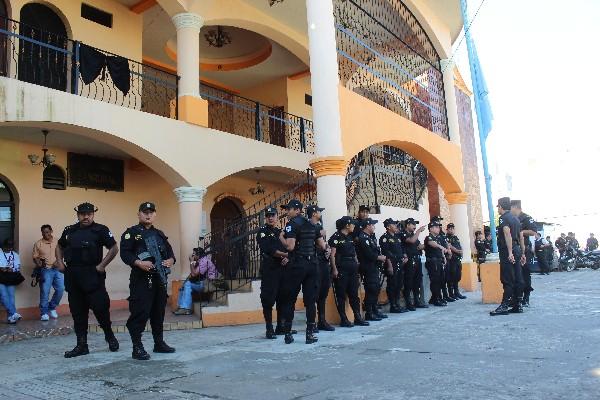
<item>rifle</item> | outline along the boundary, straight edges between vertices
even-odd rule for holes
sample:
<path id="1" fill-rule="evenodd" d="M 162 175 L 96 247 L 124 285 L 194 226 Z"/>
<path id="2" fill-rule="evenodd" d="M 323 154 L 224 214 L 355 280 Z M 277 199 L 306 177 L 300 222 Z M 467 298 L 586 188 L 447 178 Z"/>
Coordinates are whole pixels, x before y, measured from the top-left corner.
<path id="1" fill-rule="evenodd" d="M 146 229 L 142 233 L 143 240 L 144 239 L 147 251 L 141 254 L 137 257 L 141 260 L 147 260 L 152 262 L 154 266 L 154 273 L 158 275 L 161 283 L 166 289 L 168 284 L 168 275 L 170 272 L 170 270 L 162 265 L 163 261 L 163 257 L 161 253 L 159 245 L 156 239 L 157 235 L 149 235 Z"/>

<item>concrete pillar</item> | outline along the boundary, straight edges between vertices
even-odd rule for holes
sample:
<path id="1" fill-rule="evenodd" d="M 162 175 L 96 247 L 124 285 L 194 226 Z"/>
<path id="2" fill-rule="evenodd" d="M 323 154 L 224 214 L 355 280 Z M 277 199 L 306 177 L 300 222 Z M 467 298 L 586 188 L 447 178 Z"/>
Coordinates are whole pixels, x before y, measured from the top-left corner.
<path id="1" fill-rule="evenodd" d="M 454 61 L 450 59 L 443 59 L 441 62 L 441 66 L 443 73 L 443 81 L 447 114 L 447 120 L 450 140 L 459 146 L 461 146 L 458 114 L 458 110 L 456 98 L 454 79 Z"/>
<path id="2" fill-rule="evenodd" d="M 471 234 L 467 209 L 468 194 L 463 192 L 456 193 L 446 194 L 446 199 L 449 204 L 451 221 L 455 226 L 455 232 L 459 239 L 463 250 L 463 256 L 462 260 L 463 264 L 462 273 L 463 276 L 460 283 L 465 290 L 472 291 L 477 289 L 477 281 L 476 264 L 472 262 L 471 245 L 471 241 L 474 240 Z"/>
<path id="3" fill-rule="evenodd" d="M 192 254 L 193 248 L 197 246 L 198 241 L 200 234 L 203 202 L 203 198 L 207 190 L 202 187 L 179 187 L 173 190 L 178 199 L 179 204 L 180 226 L 180 251 L 178 263 L 179 267 L 178 274 L 174 275 L 174 279 L 184 279 L 187 275 L 189 271 L 188 257 Z"/>
<path id="4" fill-rule="evenodd" d="M 312 94 L 313 98 L 313 121 L 315 133 L 315 151 L 317 158 L 311 161 L 311 166 L 315 172 L 317 179 L 318 204 L 326 209 L 323 215 L 324 227 L 330 236 L 335 230 L 335 220 L 347 214 L 345 178 L 347 168 L 342 146 L 342 136 L 340 120 L 338 63 L 337 58 L 335 23 L 332 0 L 306 0 L 309 44 Z"/>
<path id="5" fill-rule="evenodd" d="M 199 91 L 200 79 L 199 72 L 200 68 L 199 39 L 200 29 L 204 23 L 203 19 L 199 15 L 192 13 L 180 13 L 172 16 L 172 21 L 176 28 L 177 34 L 177 73 L 180 77 L 178 87 L 178 98 L 179 119 L 188 122 L 200 125 L 207 126 L 208 122 L 208 103 L 200 98 Z"/>

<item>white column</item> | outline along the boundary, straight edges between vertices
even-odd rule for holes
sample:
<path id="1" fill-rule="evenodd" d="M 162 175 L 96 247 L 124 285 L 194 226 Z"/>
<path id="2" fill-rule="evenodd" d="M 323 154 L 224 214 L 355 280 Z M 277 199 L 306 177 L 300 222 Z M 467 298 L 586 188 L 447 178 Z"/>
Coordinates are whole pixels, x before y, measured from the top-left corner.
<path id="1" fill-rule="evenodd" d="M 441 62 L 441 66 L 443 73 L 443 80 L 447 113 L 447 120 L 450 140 L 459 146 L 461 145 L 460 138 L 459 122 L 454 80 L 454 61 L 450 59 L 443 59 Z"/>
<path id="2" fill-rule="evenodd" d="M 191 255 L 193 248 L 197 246 L 202 224 L 202 216 L 203 198 L 206 193 L 206 189 L 202 187 L 179 187 L 173 190 L 178 199 L 179 204 L 180 226 L 180 251 L 178 263 L 179 267 L 179 274 L 178 278 L 184 279 L 188 272 L 188 265 L 187 258 Z"/>
<path id="3" fill-rule="evenodd" d="M 315 133 L 315 152 L 317 157 L 330 156 L 339 156 L 343 155 L 341 135 L 339 98 L 338 87 L 339 82 L 336 44 L 335 25 L 332 0 L 306 0 L 310 59 L 311 83 L 313 103 L 313 121 Z"/>
<path id="4" fill-rule="evenodd" d="M 345 176 L 337 175 L 326 175 L 317 179 L 317 200 L 319 205 L 326 209 L 323 213 L 323 225 L 329 238 L 336 230 L 335 221 L 341 217 L 347 215 L 346 196 Z M 343 198 L 339 195 L 343 195 Z"/>
<path id="5" fill-rule="evenodd" d="M 455 232 L 459 239 L 463 250 L 463 262 L 472 263 L 471 254 L 471 241 L 475 238 L 471 235 L 467 208 L 467 204 L 457 204 L 449 204 L 451 220 L 455 225 Z"/>
<path id="6" fill-rule="evenodd" d="M 177 31 L 177 73 L 180 77 L 179 86 L 179 97 L 184 96 L 192 96 L 199 97 L 199 70 L 200 66 L 199 45 L 199 39 L 200 29 L 204 23 L 203 19 L 199 15 L 192 13 L 180 13 L 173 16 L 172 19 Z"/>

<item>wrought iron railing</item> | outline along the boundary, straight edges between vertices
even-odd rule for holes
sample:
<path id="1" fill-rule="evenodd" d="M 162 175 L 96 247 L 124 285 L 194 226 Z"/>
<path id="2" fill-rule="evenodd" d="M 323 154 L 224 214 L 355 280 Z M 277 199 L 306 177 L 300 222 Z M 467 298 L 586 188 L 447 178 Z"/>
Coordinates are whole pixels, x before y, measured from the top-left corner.
<path id="1" fill-rule="evenodd" d="M 260 252 L 256 235 L 264 222 L 264 211 L 266 207 L 271 206 L 277 208 L 295 198 L 306 204 L 314 202 L 316 198 L 316 181 L 310 169 L 298 175 L 286 185 L 287 191 L 275 191 L 244 210 L 245 216 L 230 222 L 222 229 L 212 231 L 200 239 L 199 246 L 210 252 L 212 260 L 220 274 L 219 284 L 211 285 L 212 292 L 209 303 L 217 302 L 225 298 L 231 292 L 244 289 L 254 280 L 260 279 Z M 285 222 L 285 214 L 280 213 L 280 225 L 283 226 Z"/>
<path id="2" fill-rule="evenodd" d="M 200 84 L 200 93 L 203 98 L 208 101 L 208 121 L 209 127 L 215 129 L 294 150 L 307 153 L 314 153 L 314 134 L 312 121 L 286 112 L 280 107 L 270 107 L 255 101 L 214 87 L 206 84 Z"/>
<path id="3" fill-rule="evenodd" d="M 41 29 L 0 16 L 0 75 L 109 103 L 166 117 L 177 118 L 178 96 L 178 76 L 139 62 L 110 53 Z"/>
<path id="4" fill-rule="evenodd" d="M 380 105 L 418 124 L 443 137 L 448 138 L 448 131 L 442 72 L 440 68 L 440 59 L 425 32 L 413 15 L 400 0 L 335 0 L 336 33 L 340 81 L 344 86 Z"/>
<path id="5" fill-rule="evenodd" d="M 427 171 L 421 163 L 399 149 L 388 146 L 372 146 L 357 155 L 350 162 L 346 179 L 346 200 L 350 215 L 356 215 L 361 204 L 378 207 L 382 205 L 412 209 L 418 209 L 418 203 L 427 185 Z"/>

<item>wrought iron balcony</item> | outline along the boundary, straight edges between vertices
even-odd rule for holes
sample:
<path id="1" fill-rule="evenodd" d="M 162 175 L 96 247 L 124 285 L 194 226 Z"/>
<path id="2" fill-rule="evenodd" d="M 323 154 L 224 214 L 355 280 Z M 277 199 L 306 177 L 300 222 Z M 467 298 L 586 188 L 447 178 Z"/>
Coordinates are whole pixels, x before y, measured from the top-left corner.
<path id="1" fill-rule="evenodd" d="M 177 104 L 178 76 L 114 54 L 59 35 L 0 16 L 0 75 L 94 99 L 166 117 L 177 118 Z"/>
<path id="2" fill-rule="evenodd" d="M 282 147 L 306 153 L 314 153 L 314 135 L 312 121 L 283 111 L 283 107 L 271 107 L 241 96 L 236 95 L 206 84 L 200 84 L 200 95 L 209 102 L 208 109 L 209 127 L 215 129 Z"/>
<path id="3" fill-rule="evenodd" d="M 407 7 L 399 0 L 335 0 L 336 33 L 340 82 L 346 87 L 376 103 L 418 124 L 443 137 L 448 138 L 448 131 L 442 72 L 440 68 L 440 59 L 426 33 Z"/>

